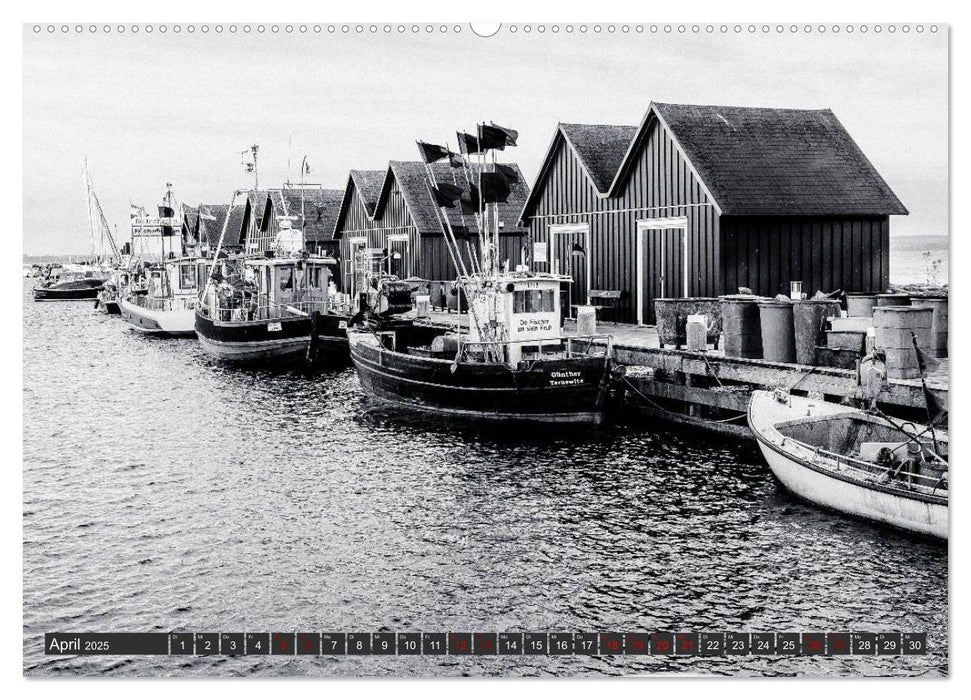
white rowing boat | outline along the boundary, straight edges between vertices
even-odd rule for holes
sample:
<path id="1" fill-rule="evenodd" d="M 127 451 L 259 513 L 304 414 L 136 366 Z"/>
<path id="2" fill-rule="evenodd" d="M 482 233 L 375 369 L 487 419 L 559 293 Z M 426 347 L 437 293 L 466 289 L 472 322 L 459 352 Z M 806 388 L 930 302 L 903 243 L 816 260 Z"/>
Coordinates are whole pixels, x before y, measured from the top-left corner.
<path id="1" fill-rule="evenodd" d="M 947 433 L 911 423 L 898 424 L 887 418 L 856 409 L 815 399 L 793 396 L 786 392 L 755 391 L 749 405 L 748 422 L 772 471 L 785 487 L 800 498 L 834 510 L 924 535 L 948 539 Z"/>

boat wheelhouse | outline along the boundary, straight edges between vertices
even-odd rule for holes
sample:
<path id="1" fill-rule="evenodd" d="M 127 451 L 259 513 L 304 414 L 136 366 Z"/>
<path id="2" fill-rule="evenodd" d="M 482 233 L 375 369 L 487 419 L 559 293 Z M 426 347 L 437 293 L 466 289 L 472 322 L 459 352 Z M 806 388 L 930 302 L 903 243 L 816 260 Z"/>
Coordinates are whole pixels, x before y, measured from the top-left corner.
<path id="1" fill-rule="evenodd" d="M 177 337 L 189 337 L 194 335 L 194 315 L 197 293 L 193 260 L 188 258 L 174 258 L 161 263 L 146 264 L 135 273 L 132 281 L 120 302 L 121 316 L 134 328 L 145 333 Z"/>
<path id="2" fill-rule="evenodd" d="M 924 535 L 944 539 L 948 539 L 948 439 L 946 431 L 937 428 L 897 422 L 887 417 L 816 399 L 793 396 L 782 390 L 774 392 L 758 391 L 753 393 L 748 412 L 748 423 L 771 470 L 787 489 L 800 498 L 837 511 Z"/>

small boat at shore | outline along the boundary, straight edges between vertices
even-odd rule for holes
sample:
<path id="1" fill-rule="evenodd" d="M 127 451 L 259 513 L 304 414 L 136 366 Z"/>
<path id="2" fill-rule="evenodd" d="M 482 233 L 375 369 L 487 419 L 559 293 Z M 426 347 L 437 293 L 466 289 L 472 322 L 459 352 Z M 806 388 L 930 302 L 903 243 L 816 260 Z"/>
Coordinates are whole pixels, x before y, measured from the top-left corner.
<path id="1" fill-rule="evenodd" d="M 69 264 L 62 266 L 55 266 L 48 269 L 40 284 L 33 288 L 33 296 L 35 301 L 62 301 L 93 300 L 97 298 L 108 277 L 108 272 L 100 268 L 84 265 Z"/>
<path id="2" fill-rule="evenodd" d="M 786 488 L 800 498 L 836 511 L 881 523 L 922 535 L 943 539 L 948 539 L 947 433 L 940 429 L 895 421 L 884 416 L 820 400 L 796 396 L 780 391 L 754 391 L 748 410 L 748 423 L 771 470 Z"/>
<path id="3" fill-rule="evenodd" d="M 192 258 L 167 259 L 164 263 L 148 264 L 140 269 L 119 302 L 122 318 L 137 330 L 147 334 L 175 337 L 191 337 L 195 335 L 194 325 L 196 301 L 195 267 Z"/>

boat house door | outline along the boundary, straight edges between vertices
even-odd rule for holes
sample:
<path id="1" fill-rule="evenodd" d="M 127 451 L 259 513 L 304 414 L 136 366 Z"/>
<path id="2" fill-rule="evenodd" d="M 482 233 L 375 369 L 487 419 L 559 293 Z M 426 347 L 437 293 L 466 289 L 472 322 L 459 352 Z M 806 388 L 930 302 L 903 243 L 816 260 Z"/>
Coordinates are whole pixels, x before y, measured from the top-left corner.
<path id="1" fill-rule="evenodd" d="M 637 222 L 636 246 L 637 318 L 639 324 L 653 325 L 656 321 L 654 301 L 659 298 L 679 298 L 688 296 L 688 282 L 687 217 L 650 219 Z"/>
<path id="2" fill-rule="evenodd" d="M 408 263 L 408 238 L 407 234 L 394 234 L 387 237 L 388 252 L 387 269 L 388 274 L 396 276 L 400 280 L 407 277 Z"/>
<path id="3" fill-rule="evenodd" d="M 588 224 L 550 226 L 550 272 L 554 274 L 569 275 L 573 279 L 561 292 L 563 312 L 569 317 L 576 317 L 575 306 L 589 304 L 590 254 L 590 233 Z"/>

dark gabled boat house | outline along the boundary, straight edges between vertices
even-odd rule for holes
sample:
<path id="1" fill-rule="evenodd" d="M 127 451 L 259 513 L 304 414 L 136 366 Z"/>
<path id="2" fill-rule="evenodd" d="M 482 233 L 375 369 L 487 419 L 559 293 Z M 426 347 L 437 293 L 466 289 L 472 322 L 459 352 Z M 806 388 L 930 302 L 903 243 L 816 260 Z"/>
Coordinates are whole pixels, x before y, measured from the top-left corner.
<path id="1" fill-rule="evenodd" d="M 458 275 L 447 247 L 446 222 L 432 195 L 430 179 L 422 162 L 392 161 L 386 171 L 350 171 L 333 238 L 339 242 L 344 290 L 354 274 L 358 251 L 365 249 L 381 252 L 385 271 L 402 279 L 415 278 L 436 282 L 453 282 Z M 511 269 L 519 263 L 526 229 L 519 224 L 520 215 L 528 194 L 528 187 L 517 165 L 506 163 L 519 173 L 519 181 L 513 184 L 507 202 L 499 204 L 501 259 L 508 259 Z M 447 223 L 459 240 L 464 264 L 468 266 L 468 250 L 478 251 L 478 229 L 474 212 L 462 205 L 447 210 Z M 468 199 L 468 184 L 462 168 L 452 168 L 445 162 L 429 166 L 436 183 L 448 183 L 464 189 L 464 198 Z"/>
<path id="2" fill-rule="evenodd" d="M 817 290 L 884 291 L 889 284 L 889 216 L 908 213 L 831 111 L 683 105 L 652 103 L 640 126 L 559 124 L 521 218 L 529 230 L 534 268 L 572 274 L 571 303 L 613 306 L 615 320 L 628 323 L 654 323 L 654 299 L 661 297 L 718 296 L 746 287 L 761 295 L 789 294 L 789 281 L 800 281 L 810 296 Z"/>

